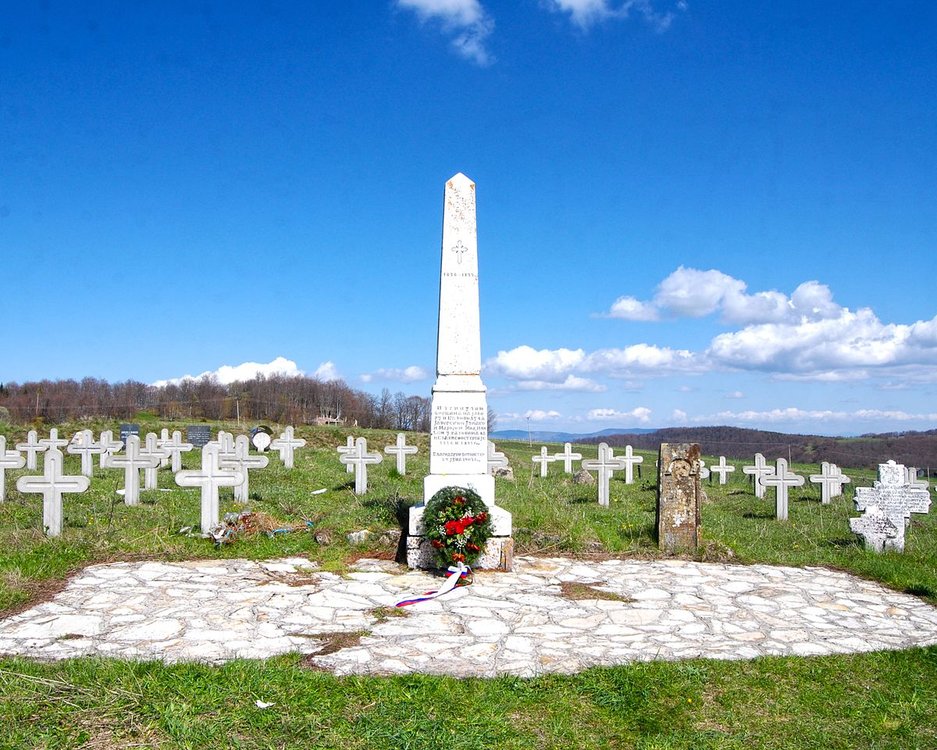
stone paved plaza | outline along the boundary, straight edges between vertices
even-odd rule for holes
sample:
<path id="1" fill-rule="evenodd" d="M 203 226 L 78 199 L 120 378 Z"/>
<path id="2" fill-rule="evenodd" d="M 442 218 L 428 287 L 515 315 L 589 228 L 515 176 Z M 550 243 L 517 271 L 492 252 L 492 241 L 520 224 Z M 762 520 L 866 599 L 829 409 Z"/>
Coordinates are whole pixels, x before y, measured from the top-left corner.
<path id="1" fill-rule="evenodd" d="M 903 648 L 937 643 L 937 609 L 915 598 L 841 572 L 818 568 L 726 565 L 672 560 L 609 560 L 599 562 L 519 557 L 513 573 L 480 572 L 472 586 L 460 588 L 442 598 L 394 610 L 394 603 L 439 587 L 442 579 L 383 560 L 361 560 L 347 576 L 314 571 L 314 564 L 300 558 L 261 562 L 238 560 L 124 563 L 90 566 L 74 577 L 54 599 L 0 621 L 0 653 L 48 660 L 93 655 L 172 662 L 191 660 L 219 663 L 238 657 L 261 658 L 292 651 L 309 654 L 313 664 L 337 674 L 393 674 L 415 672 L 463 676 L 532 675 L 551 672 L 572 673 L 593 666 L 659 659 L 711 658 L 744 659 L 765 655 L 814 655 Z"/>

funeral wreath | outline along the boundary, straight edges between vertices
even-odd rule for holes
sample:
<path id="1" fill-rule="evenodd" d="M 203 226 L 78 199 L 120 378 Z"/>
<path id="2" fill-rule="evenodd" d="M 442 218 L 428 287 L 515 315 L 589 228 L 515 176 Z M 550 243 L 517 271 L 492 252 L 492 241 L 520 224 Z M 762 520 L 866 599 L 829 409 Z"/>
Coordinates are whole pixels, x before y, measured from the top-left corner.
<path id="1" fill-rule="evenodd" d="M 427 502 L 423 517 L 425 536 L 433 547 L 437 561 L 444 567 L 460 563 L 471 566 L 477 561 L 487 541 L 493 534 L 492 522 L 486 504 L 476 492 L 468 488 L 447 487 L 440 490 Z"/>

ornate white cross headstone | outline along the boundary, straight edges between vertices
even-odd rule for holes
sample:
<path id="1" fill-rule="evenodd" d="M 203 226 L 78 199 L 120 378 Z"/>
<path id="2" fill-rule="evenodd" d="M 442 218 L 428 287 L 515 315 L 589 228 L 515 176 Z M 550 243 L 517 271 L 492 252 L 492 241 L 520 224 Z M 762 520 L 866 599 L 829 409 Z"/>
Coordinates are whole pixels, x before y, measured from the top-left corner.
<path id="1" fill-rule="evenodd" d="M 372 453 L 367 453 L 367 442 L 365 438 L 360 437 L 356 439 L 355 448 L 355 452 L 343 454 L 340 459 L 343 464 L 354 466 L 355 474 L 355 495 L 364 495 L 367 491 L 367 466 L 370 465 L 381 463 L 383 459 L 382 455 L 376 452 Z"/>
<path id="2" fill-rule="evenodd" d="M 556 462 L 556 458 L 553 454 L 548 454 L 548 450 L 546 446 L 542 446 L 538 455 L 532 457 L 532 462 L 539 465 L 539 474 L 542 479 L 548 476 L 548 464 L 551 463 Z"/>
<path id="3" fill-rule="evenodd" d="M 349 434 L 346 439 L 346 445 L 336 447 L 340 457 L 347 454 L 353 454 L 355 451 L 355 437 Z M 353 464 L 346 464 L 346 473 L 354 473 L 354 468 Z"/>
<path id="4" fill-rule="evenodd" d="M 38 440 L 39 445 L 44 446 L 47 450 L 53 448 L 60 449 L 65 447 L 69 444 L 69 440 L 58 437 L 58 428 L 51 428 L 49 432 L 49 437 Z"/>
<path id="5" fill-rule="evenodd" d="M 743 473 L 752 477 L 754 491 L 756 498 L 763 499 L 765 492 L 765 487 L 760 483 L 759 478 L 772 473 L 774 468 L 767 464 L 764 456 L 760 453 L 756 453 L 754 457 L 754 465 L 746 465 L 742 467 Z"/>
<path id="6" fill-rule="evenodd" d="M 819 484 L 821 489 L 821 504 L 829 504 L 832 498 L 841 494 L 842 485 L 851 481 L 849 478 L 842 474 L 837 466 L 828 462 L 821 462 L 821 470 L 819 474 L 814 474 L 809 476 L 810 483 Z"/>
<path id="7" fill-rule="evenodd" d="M 158 460 L 154 466 L 144 468 L 144 489 L 149 490 L 158 488 L 158 470 L 161 465 L 163 460 L 169 456 L 168 451 L 161 449 L 158 444 L 159 439 L 156 433 L 150 432 L 145 436 L 144 443 L 140 450 L 140 454 L 145 457 L 154 457 Z"/>
<path id="8" fill-rule="evenodd" d="M 418 451 L 417 446 L 410 446 L 406 444 L 406 437 L 404 433 L 397 433 L 395 446 L 384 446 L 384 453 L 396 456 L 396 470 L 401 475 L 406 475 L 406 457 L 409 455 L 415 455 Z"/>
<path id="9" fill-rule="evenodd" d="M 182 466 L 181 453 L 191 451 L 194 447 L 192 443 L 183 441 L 181 431 L 177 430 L 172 432 L 171 438 L 162 444 L 161 448 L 169 454 L 171 465 L 171 470 L 174 474 L 181 470 Z"/>
<path id="10" fill-rule="evenodd" d="M 106 451 L 105 447 L 101 444 L 94 441 L 93 434 L 90 429 L 84 429 L 76 435 L 77 440 L 72 442 L 67 446 L 66 451 L 70 454 L 77 454 L 81 456 L 81 474 L 88 477 L 93 477 L 94 455 L 103 455 Z"/>
<path id="11" fill-rule="evenodd" d="M 184 487 L 199 487 L 201 491 L 200 520 L 202 533 L 207 534 L 219 521 L 219 488 L 224 487 L 235 487 L 243 483 L 244 477 L 241 472 L 222 468 L 219 464 L 219 454 L 217 445 L 210 443 L 201 448 L 201 470 L 182 470 L 176 473 L 175 480 L 178 485 Z"/>
<path id="12" fill-rule="evenodd" d="M 631 445 L 626 445 L 624 455 L 618 457 L 625 462 L 625 484 L 632 484 L 634 480 L 633 474 L 634 466 L 642 464 L 644 460 L 643 456 L 637 456 L 633 454 L 633 449 Z"/>
<path id="13" fill-rule="evenodd" d="M 888 548 L 903 552 L 904 546 L 905 527 L 910 523 L 911 513 L 927 513 L 931 503 L 929 490 L 916 488 L 909 484 L 905 467 L 892 461 L 879 465 L 878 475 L 879 479 L 875 481 L 872 488 L 856 487 L 854 499 L 856 509 L 862 511 L 874 506 L 878 507 L 898 529 L 896 537 L 889 541 Z"/>
<path id="14" fill-rule="evenodd" d="M 609 483 L 614 471 L 619 471 L 625 469 L 625 463 L 623 457 L 615 457 L 611 448 L 603 441 L 598 447 L 598 455 L 596 459 L 584 459 L 581 464 L 582 468 L 589 471 L 597 471 L 598 503 L 605 507 L 609 506 Z"/>
<path id="15" fill-rule="evenodd" d="M 23 476 L 18 479 L 17 487 L 20 492 L 43 494 L 43 526 L 47 536 L 59 536 L 62 531 L 62 493 L 83 493 L 90 485 L 89 478 L 81 475 L 67 476 L 62 474 L 64 457 L 60 450 L 54 447 L 47 450 L 44 457 L 44 472 L 42 476 Z"/>
<path id="16" fill-rule="evenodd" d="M 5 502 L 5 473 L 7 469 L 20 469 L 24 467 L 26 459 L 18 450 L 6 450 L 6 437 L 0 434 L 0 502 Z"/>
<path id="17" fill-rule="evenodd" d="M 573 452 L 571 443 L 567 442 L 564 444 L 564 448 L 563 452 L 554 454 L 556 459 L 563 462 L 564 468 L 564 473 L 569 474 L 573 474 L 573 461 L 582 461 L 582 454 L 577 452 Z"/>
<path id="18" fill-rule="evenodd" d="M 131 433 L 127 438 L 125 449 L 125 453 L 108 456 L 105 460 L 105 468 L 118 468 L 123 469 L 125 474 L 124 489 L 124 501 L 126 505 L 133 506 L 139 504 L 140 478 L 139 472 L 147 468 L 152 469 L 158 467 L 160 457 L 156 455 L 142 455 L 139 436 Z"/>
<path id="19" fill-rule="evenodd" d="M 292 469 L 294 465 L 294 450 L 306 445 L 306 440 L 294 437 L 294 428 L 291 426 L 287 426 L 281 436 L 271 442 L 271 449 L 278 451 L 286 469 Z"/>
<path id="20" fill-rule="evenodd" d="M 102 469 L 106 467 L 106 461 L 108 457 L 122 450 L 124 444 L 122 441 L 113 439 L 113 432 L 110 430 L 101 431 L 99 442 L 105 450 L 99 456 L 99 465 Z"/>
<path id="21" fill-rule="evenodd" d="M 37 454 L 47 451 L 47 446 L 41 444 L 38 439 L 36 430 L 30 430 L 27 434 L 27 441 L 15 444 L 15 448 L 26 455 L 26 468 L 29 470 L 37 470 Z"/>
<path id="22" fill-rule="evenodd" d="M 710 472 L 719 476 L 719 485 L 727 485 L 727 477 L 728 473 L 734 472 L 736 468 L 734 465 L 727 464 L 725 456 L 719 456 L 719 464 L 714 466 L 710 467 Z"/>
<path id="23" fill-rule="evenodd" d="M 487 466 L 490 474 L 494 474 L 500 469 L 509 467 L 509 461 L 504 453 L 497 451 L 495 443 L 491 441 L 487 441 Z"/>
<path id="24" fill-rule="evenodd" d="M 786 459 L 778 458 L 773 472 L 758 477 L 758 481 L 765 487 L 774 487 L 776 491 L 776 519 L 785 522 L 788 518 L 788 488 L 804 485 L 805 481 L 804 477 L 789 470 Z"/>
<path id="25" fill-rule="evenodd" d="M 234 452 L 236 458 L 219 458 L 219 465 L 223 468 L 233 469 L 241 473 L 244 479 L 242 483 L 234 487 L 234 496 L 236 501 L 244 503 L 249 502 L 249 471 L 268 467 L 270 457 L 259 455 L 250 455 L 250 439 L 245 435 L 240 435 L 235 438 Z"/>

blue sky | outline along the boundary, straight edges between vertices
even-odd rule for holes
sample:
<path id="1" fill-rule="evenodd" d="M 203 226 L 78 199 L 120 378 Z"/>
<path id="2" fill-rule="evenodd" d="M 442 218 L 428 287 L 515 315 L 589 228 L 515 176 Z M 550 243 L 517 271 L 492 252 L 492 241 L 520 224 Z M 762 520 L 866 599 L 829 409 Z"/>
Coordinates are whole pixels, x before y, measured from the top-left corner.
<path id="1" fill-rule="evenodd" d="M 937 96 L 937 6 L 931 3 L 701 2 L 582 0 L 389 0 L 302 3 L 50 2 L 9 5 L 0 24 L 0 309 L 3 323 L 0 382 L 85 377 L 153 382 L 256 363 L 274 370 L 343 378 L 355 388 L 429 394 L 433 379 L 442 195 L 445 181 L 460 170 L 477 182 L 483 369 L 499 426 L 574 430 L 709 423 L 832 434 L 937 428 Z"/>

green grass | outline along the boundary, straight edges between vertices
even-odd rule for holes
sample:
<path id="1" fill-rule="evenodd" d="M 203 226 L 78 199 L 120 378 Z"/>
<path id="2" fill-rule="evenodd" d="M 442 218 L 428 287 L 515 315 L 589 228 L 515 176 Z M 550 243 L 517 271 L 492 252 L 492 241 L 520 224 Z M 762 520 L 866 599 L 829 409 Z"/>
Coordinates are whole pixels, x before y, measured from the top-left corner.
<path id="1" fill-rule="evenodd" d="M 42 665 L 22 658 L 0 660 L 0 748 L 234 747 L 248 748 L 936 748 L 937 743 L 937 648 L 820 658 L 767 658 L 743 662 L 656 662 L 532 679 L 459 680 L 416 675 L 392 678 L 338 678 L 305 668 L 298 656 L 235 662 L 219 667 L 81 659 Z M 129 508 L 115 492 L 123 474 L 98 470 L 89 493 L 66 496 L 64 535 L 52 540 L 41 535 L 41 498 L 16 492 L 17 472 L 7 472 L 7 498 L 0 527 L 0 610 L 9 612 L 47 594 L 72 571 L 92 562 L 152 556 L 161 559 L 305 555 L 331 570 L 342 570 L 356 555 L 394 556 L 395 544 L 382 533 L 397 528 L 408 506 L 420 499 L 428 464 L 426 435 L 407 435 L 422 451 L 399 477 L 390 460 L 370 471 L 371 492 L 359 498 L 334 449 L 345 442 L 346 430 L 300 428 L 309 445 L 297 453 L 296 469 L 287 472 L 274 457 L 268 469 L 251 475 L 251 507 L 286 522 L 311 520 L 311 530 L 275 536 L 244 537 L 223 548 L 177 532 L 184 526 L 199 526 L 198 491 L 176 488 L 168 471 L 160 474 L 160 486 L 171 492 L 143 492 L 140 506 Z M 792 490 L 788 523 L 775 522 L 773 500 L 755 500 L 739 468 L 728 485 L 706 484 L 701 559 L 801 566 L 823 565 L 844 569 L 937 603 L 937 514 L 914 518 L 905 554 L 874 555 L 860 548 L 848 530 L 853 486 L 871 483 L 871 473 L 847 471 L 854 479 L 845 496 L 824 507 L 811 486 Z M 597 506 L 594 487 L 574 485 L 554 463 L 546 480 L 535 476 L 534 450 L 523 443 L 504 443 L 517 479 L 497 482 L 498 502 L 513 513 L 518 552 L 549 555 L 654 557 L 654 455 L 645 452 L 645 475 L 631 486 L 614 479 L 609 509 Z M 373 451 L 393 442 L 392 432 L 356 431 L 368 438 Z M 350 546 L 344 536 L 362 528 L 374 532 L 366 544 Z M 229 493 L 222 496 L 222 512 L 240 510 Z M 12 443 L 26 433 L 7 426 L 0 429 Z M 77 473 L 80 461 L 70 456 L 67 471 Z M 797 465 L 798 473 L 814 473 L 818 467 Z M 276 704 L 264 710 L 253 705 L 258 699 Z M 189 453 L 185 465 L 194 468 L 197 458 Z M 83 425 L 61 426 L 67 435 Z"/>

